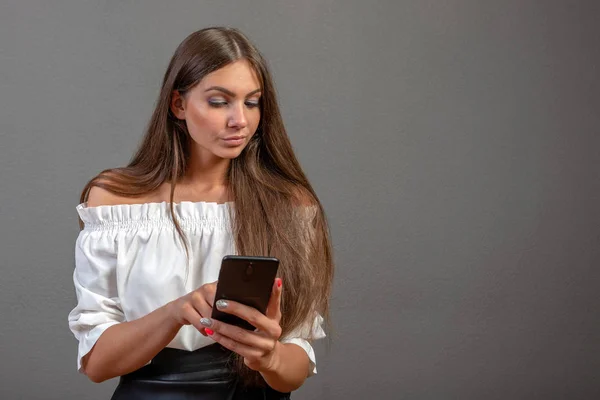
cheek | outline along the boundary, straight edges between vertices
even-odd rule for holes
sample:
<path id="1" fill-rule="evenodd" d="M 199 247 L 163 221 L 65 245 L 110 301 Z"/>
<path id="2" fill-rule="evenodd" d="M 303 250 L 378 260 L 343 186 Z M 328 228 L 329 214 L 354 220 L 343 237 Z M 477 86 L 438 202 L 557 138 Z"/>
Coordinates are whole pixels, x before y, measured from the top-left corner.
<path id="1" fill-rule="evenodd" d="M 261 115 L 259 111 L 256 111 L 249 116 L 249 123 L 251 131 L 254 134 L 260 122 Z"/>
<path id="2" fill-rule="evenodd" d="M 196 109 L 190 113 L 186 119 L 190 135 L 200 138 L 201 137 L 213 136 L 217 135 L 224 125 L 226 118 L 220 110 L 214 109 Z"/>

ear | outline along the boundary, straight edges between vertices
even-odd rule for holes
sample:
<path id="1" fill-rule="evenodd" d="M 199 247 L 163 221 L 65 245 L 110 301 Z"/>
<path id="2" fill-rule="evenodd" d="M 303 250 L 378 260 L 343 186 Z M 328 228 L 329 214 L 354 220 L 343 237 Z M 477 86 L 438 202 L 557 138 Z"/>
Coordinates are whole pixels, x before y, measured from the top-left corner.
<path id="1" fill-rule="evenodd" d="M 185 119 L 185 100 L 177 90 L 173 90 L 172 94 L 170 107 L 172 112 L 177 118 L 182 120 Z"/>

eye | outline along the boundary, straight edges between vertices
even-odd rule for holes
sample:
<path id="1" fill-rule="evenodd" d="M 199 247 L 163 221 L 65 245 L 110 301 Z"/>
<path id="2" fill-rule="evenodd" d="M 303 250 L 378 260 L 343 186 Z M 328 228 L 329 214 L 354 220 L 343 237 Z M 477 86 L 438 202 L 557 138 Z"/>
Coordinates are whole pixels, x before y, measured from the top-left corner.
<path id="1" fill-rule="evenodd" d="M 259 107 L 259 101 L 257 100 L 254 100 L 250 101 L 246 101 L 245 103 L 248 108 L 254 108 Z"/>
<path id="2" fill-rule="evenodd" d="M 223 99 L 209 99 L 208 102 L 211 107 L 219 108 L 227 105 L 227 101 L 226 101 Z"/>

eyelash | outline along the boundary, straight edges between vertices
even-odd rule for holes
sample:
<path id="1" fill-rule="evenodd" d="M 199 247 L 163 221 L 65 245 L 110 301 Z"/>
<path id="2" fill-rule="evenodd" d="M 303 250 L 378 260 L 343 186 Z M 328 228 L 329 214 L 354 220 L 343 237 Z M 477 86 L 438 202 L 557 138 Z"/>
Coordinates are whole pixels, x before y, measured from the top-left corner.
<path id="1" fill-rule="evenodd" d="M 211 107 L 218 108 L 228 105 L 226 101 L 213 101 L 209 100 L 208 102 Z M 245 105 L 249 108 L 255 108 L 259 106 L 259 104 L 257 101 L 256 103 L 252 102 L 246 102 Z"/>

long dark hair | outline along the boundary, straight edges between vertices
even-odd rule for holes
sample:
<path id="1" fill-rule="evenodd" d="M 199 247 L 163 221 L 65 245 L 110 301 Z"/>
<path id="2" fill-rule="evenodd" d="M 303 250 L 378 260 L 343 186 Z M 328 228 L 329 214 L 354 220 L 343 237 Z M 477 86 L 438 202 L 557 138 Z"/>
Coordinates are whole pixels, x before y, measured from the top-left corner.
<path id="1" fill-rule="evenodd" d="M 269 255 L 281 259 L 279 274 L 284 283 L 281 324 L 284 336 L 314 318 L 316 311 L 327 318 L 333 270 L 332 254 L 328 228 L 322 205 L 305 175 L 294 153 L 282 120 L 271 75 L 264 58 L 252 43 L 237 29 L 213 27 L 192 33 L 177 48 L 165 73 L 159 97 L 144 138 L 137 152 L 127 166 L 103 171 L 85 186 L 80 201 L 86 203 L 90 188 L 97 186 L 117 195 L 128 197 L 139 197 L 155 191 L 164 183 L 171 183 L 170 203 L 171 214 L 176 229 L 187 248 L 187 242 L 173 211 L 173 197 L 176 184 L 186 171 L 190 154 L 190 137 L 185 122 L 175 117 L 170 110 L 172 94 L 176 89 L 183 96 L 208 74 L 240 59 L 246 59 L 256 72 L 261 85 L 262 95 L 260 101 L 261 118 L 256 133 L 239 157 L 232 160 L 226 177 L 229 194 L 234 203 L 231 218 L 237 253 L 245 255 Z M 247 383 L 261 383 L 262 379 L 246 367 L 240 357 L 236 357 L 236 368 Z"/>

